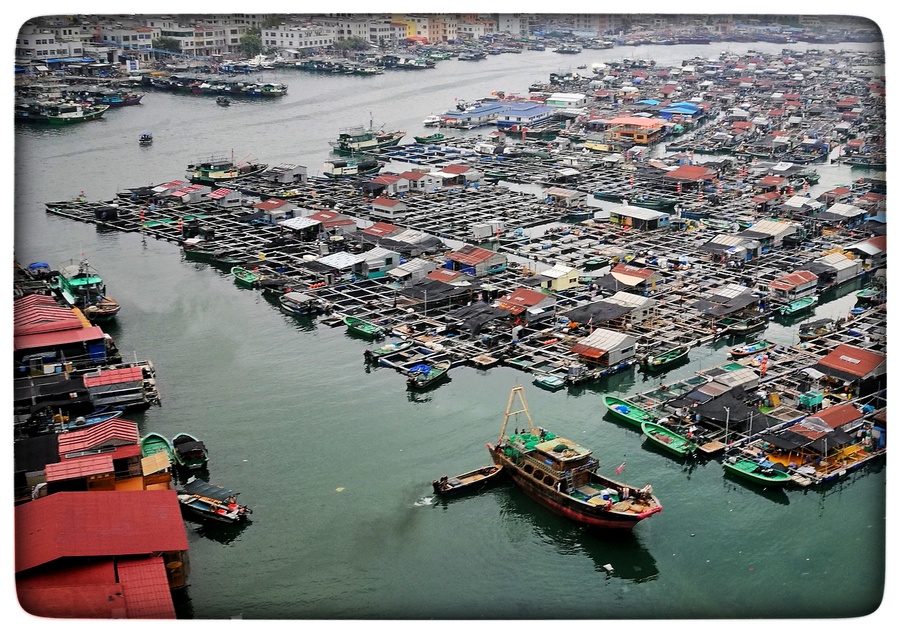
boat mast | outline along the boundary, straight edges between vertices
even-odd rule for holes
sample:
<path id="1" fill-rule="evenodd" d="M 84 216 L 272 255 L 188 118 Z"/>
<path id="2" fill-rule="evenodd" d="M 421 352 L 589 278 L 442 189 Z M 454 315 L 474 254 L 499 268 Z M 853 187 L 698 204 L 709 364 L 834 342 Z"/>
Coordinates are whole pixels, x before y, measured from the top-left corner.
<path id="1" fill-rule="evenodd" d="M 505 431 L 510 415 L 516 415 L 520 413 L 524 413 L 528 421 L 530 429 L 533 433 L 537 431 L 530 416 L 524 394 L 524 389 L 521 385 L 513 388 L 510 394 L 498 442 L 500 444 L 503 440 Z M 522 408 L 515 411 L 511 411 L 513 400 L 517 395 Z"/>

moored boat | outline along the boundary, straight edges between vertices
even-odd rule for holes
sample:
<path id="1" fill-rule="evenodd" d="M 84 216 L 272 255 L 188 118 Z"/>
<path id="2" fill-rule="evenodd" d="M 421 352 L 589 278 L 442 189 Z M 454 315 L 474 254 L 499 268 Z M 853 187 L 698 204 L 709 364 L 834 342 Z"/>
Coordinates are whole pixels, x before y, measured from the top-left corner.
<path id="1" fill-rule="evenodd" d="M 441 119 L 439 115 L 432 114 L 424 118 L 422 122 L 423 126 L 430 127 L 439 126 Z"/>
<path id="2" fill-rule="evenodd" d="M 114 318 L 120 311 L 121 307 L 119 303 L 106 295 L 106 286 L 96 269 L 84 258 L 78 262 L 71 260 L 66 264 L 59 266 L 57 276 L 51 283 L 51 287 L 68 305 L 80 309 L 91 322 L 107 322 Z"/>
<path id="3" fill-rule="evenodd" d="M 166 437 L 159 433 L 155 432 L 150 432 L 141 438 L 140 443 L 142 457 L 147 457 L 161 451 L 165 452 L 169 458 L 170 462 L 174 463 L 174 452 L 170 441 Z"/>
<path id="4" fill-rule="evenodd" d="M 500 480 L 503 471 L 502 467 L 492 464 L 452 477 L 444 475 L 432 482 L 433 489 L 436 494 L 443 497 L 460 495 L 465 493 L 476 492 Z"/>
<path id="5" fill-rule="evenodd" d="M 336 160 L 326 161 L 323 165 L 323 174 L 329 178 L 341 178 L 366 175 L 378 173 L 385 164 L 377 160 L 371 159 L 357 160 L 351 159 L 349 160 Z"/>
<path id="6" fill-rule="evenodd" d="M 766 340 L 762 340 L 751 343 L 734 347 L 729 352 L 732 357 L 744 357 L 769 351 L 775 347 L 776 343 Z"/>
<path id="7" fill-rule="evenodd" d="M 733 455 L 726 457 L 723 461 L 723 470 L 745 480 L 766 486 L 783 486 L 791 481 L 791 476 L 780 463 L 763 463 L 744 457 Z"/>
<path id="8" fill-rule="evenodd" d="M 110 106 L 108 105 L 85 105 L 78 103 L 62 103 L 50 105 L 43 111 L 44 121 L 53 125 L 66 125 L 98 119 L 103 116 Z"/>
<path id="9" fill-rule="evenodd" d="M 833 319 L 825 318 L 801 324 L 798 331 L 798 336 L 801 341 L 808 341 L 833 332 L 837 330 L 837 324 Z"/>
<path id="10" fill-rule="evenodd" d="M 331 141 L 332 151 L 339 154 L 346 155 L 375 151 L 389 147 L 396 146 L 405 135 L 404 131 L 397 130 L 391 131 L 377 130 L 371 125 L 367 128 L 361 126 L 348 129 L 339 133 L 337 140 Z"/>
<path id="11" fill-rule="evenodd" d="M 544 374 L 540 374 L 532 381 L 536 386 L 551 391 L 557 391 L 566 387 L 567 383 L 566 377 L 559 375 L 546 373 Z"/>
<path id="12" fill-rule="evenodd" d="M 439 361 L 432 363 L 419 363 L 410 368 L 407 373 L 407 388 L 411 390 L 423 390 L 432 387 L 448 378 L 451 365 L 450 361 Z"/>
<path id="13" fill-rule="evenodd" d="M 698 449 L 698 444 L 681 434 L 661 424 L 648 421 L 641 422 L 641 428 L 644 434 L 655 446 L 659 446 L 663 449 L 680 457 L 688 457 L 694 455 Z"/>
<path id="14" fill-rule="evenodd" d="M 860 303 L 878 303 L 884 296 L 884 289 L 879 287 L 868 287 L 860 290 L 855 293 L 856 301 Z"/>
<path id="15" fill-rule="evenodd" d="M 316 296 L 305 293 L 294 291 L 288 291 L 278 297 L 280 310 L 283 312 L 292 316 L 306 316 L 323 313 L 329 311 L 331 307 L 329 303 Z"/>
<path id="16" fill-rule="evenodd" d="M 665 369 L 687 358 L 691 347 L 687 345 L 679 345 L 675 347 L 658 354 L 650 354 L 644 357 L 641 361 L 641 365 L 645 370 L 652 371 Z"/>
<path id="17" fill-rule="evenodd" d="M 347 327 L 348 332 L 354 333 L 366 338 L 373 339 L 385 337 L 385 329 L 375 323 L 356 317 L 349 315 L 343 316 L 343 321 Z"/>
<path id="18" fill-rule="evenodd" d="M 231 100 L 226 97 L 222 96 L 216 98 L 216 103 L 221 106 L 225 107 L 230 106 L 230 101 Z"/>
<path id="19" fill-rule="evenodd" d="M 637 489 L 598 473 L 599 463 L 590 450 L 544 429 L 535 428 L 527 408 L 523 388 L 519 386 L 512 389 L 496 447 L 487 443 L 493 463 L 503 467 L 504 474 L 528 496 L 551 511 L 584 525 L 598 528 L 630 531 L 641 521 L 663 510 L 650 485 Z M 507 428 L 511 415 L 525 414 L 528 426 L 507 435 Z M 515 398 L 522 408 L 512 411 Z"/>
<path id="20" fill-rule="evenodd" d="M 122 415 L 123 411 L 119 409 L 96 411 L 84 415 L 80 415 L 72 419 L 67 415 L 57 414 L 52 417 L 54 427 L 57 432 L 63 432 L 82 429 L 99 423 L 118 418 Z"/>
<path id="21" fill-rule="evenodd" d="M 150 146 L 153 142 L 153 138 L 152 133 L 144 132 L 139 137 L 139 145 L 144 146 Z"/>
<path id="22" fill-rule="evenodd" d="M 180 467 L 193 470 L 205 468 L 208 462 L 208 452 L 204 443 L 192 435 L 187 433 L 179 433 L 172 438 L 172 442 L 173 454 L 175 462 Z"/>
<path id="23" fill-rule="evenodd" d="M 818 303 L 818 298 L 812 295 L 797 299 L 783 306 L 779 307 L 779 313 L 783 316 L 792 316 L 813 308 Z"/>
<path id="24" fill-rule="evenodd" d="M 230 271 L 236 283 L 246 288 L 252 288 L 256 287 L 262 278 L 262 274 L 256 269 L 249 269 L 242 266 L 233 266 Z"/>
<path id="25" fill-rule="evenodd" d="M 442 141 L 445 139 L 445 135 L 438 133 L 426 136 L 414 136 L 414 140 L 418 143 L 423 144 L 437 143 Z"/>
<path id="26" fill-rule="evenodd" d="M 612 415 L 621 420 L 636 426 L 640 426 L 644 421 L 656 422 L 657 416 L 644 408 L 628 400 L 609 395 L 605 395 L 603 399 L 604 403 Z"/>
<path id="27" fill-rule="evenodd" d="M 177 494 L 183 513 L 195 519 L 202 521 L 211 521 L 227 523 L 236 523 L 248 520 L 249 516 L 252 512 L 250 508 L 237 502 L 237 492 L 198 479 L 191 476 Z"/>
<path id="28" fill-rule="evenodd" d="M 365 350 L 364 355 L 365 359 L 370 362 L 374 362 L 398 354 L 411 348 L 417 343 L 412 339 L 404 339 L 383 345 L 379 347 Z"/>
<path id="29" fill-rule="evenodd" d="M 242 179 L 260 174 L 268 168 L 268 164 L 253 161 L 243 160 L 235 162 L 233 158 L 221 157 L 213 157 L 187 166 L 186 176 L 191 183 L 215 186 L 232 181 Z"/>

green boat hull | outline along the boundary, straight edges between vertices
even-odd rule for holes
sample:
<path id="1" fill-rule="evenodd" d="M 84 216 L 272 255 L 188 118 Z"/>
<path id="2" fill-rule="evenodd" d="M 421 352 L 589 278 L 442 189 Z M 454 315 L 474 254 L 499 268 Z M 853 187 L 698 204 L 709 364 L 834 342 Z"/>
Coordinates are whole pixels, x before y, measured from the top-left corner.
<path id="1" fill-rule="evenodd" d="M 698 445 L 685 437 L 667 428 L 655 423 L 649 422 L 642 422 L 641 428 L 645 436 L 655 445 L 679 457 L 687 457 L 697 452 Z"/>
<path id="2" fill-rule="evenodd" d="M 611 396 L 604 396 L 604 403 L 608 408 L 611 415 L 632 425 L 639 426 L 644 422 L 655 422 L 656 418 L 653 414 L 646 410 L 631 402 Z"/>
<path id="3" fill-rule="evenodd" d="M 788 473 L 770 468 L 765 467 L 758 463 L 748 459 L 734 458 L 728 458 L 723 463 L 723 467 L 724 471 L 742 479 L 764 486 L 782 486 L 790 482 L 791 478 Z"/>

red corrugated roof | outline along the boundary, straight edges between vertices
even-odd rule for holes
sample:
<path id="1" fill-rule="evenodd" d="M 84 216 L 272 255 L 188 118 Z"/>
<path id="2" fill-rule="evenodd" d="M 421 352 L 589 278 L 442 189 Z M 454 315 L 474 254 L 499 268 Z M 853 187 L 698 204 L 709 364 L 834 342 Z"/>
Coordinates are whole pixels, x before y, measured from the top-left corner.
<path id="1" fill-rule="evenodd" d="M 98 375 L 84 374 L 84 384 L 87 388 L 96 386 L 117 384 L 136 381 L 141 381 L 143 378 L 142 368 L 137 366 L 117 369 L 98 370 Z"/>
<path id="2" fill-rule="evenodd" d="M 64 460 L 60 462 L 46 465 L 45 470 L 46 482 L 62 481 L 81 478 L 99 474 L 114 473 L 112 453 L 105 453 L 100 455 L 94 455 Z"/>
<path id="3" fill-rule="evenodd" d="M 715 171 L 707 167 L 696 165 L 683 165 L 664 174 L 664 178 L 699 181 L 714 175 Z"/>
<path id="4" fill-rule="evenodd" d="M 784 290 L 789 290 L 803 284 L 818 280 L 818 276 L 809 271 L 798 271 L 778 278 L 769 283 L 769 288 Z"/>
<path id="5" fill-rule="evenodd" d="M 440 169 L 441 172 L 449 174 L 455 174 L 457 175 L 466 173 L 473 169 L 473 168 L 467 165 L 452 164 L 444 167 Z"/>
<path id="6" fill-rule="evenodd" d="M 611 270 L 611 274 L 620 274 L 630 277 L 634 277 L 645 280 L 652 276 L 655 271 L 649 268 L 630 265 L 626 263 L 620 263 Z"/>
<path id="7" fill-rule="evenodd" d="M 288 204 L 288 200 L 275 198 L 269 198 L 254 205 L 254 208 L 265 211 L 269 211 L 277 209 Z"/>
<path id="8" fill-rule="evenodd" d="M 219 188 L 207 194 L 207 197 L 214 199 L 218 199 L 226 197 L 234 192 L 233 190 L 226 188 Z"/>
<path id="9" fill-rule="evenodd" d="M 581 343 L 576 343 L 571 349 L 572 352 L 584 357 L 596 359 L 602 357 L 607 351 Z"/>
<path id="10" fill-rule="evenodd" d="M 785 178 L 776 176 L 769 175 L 759 180 L 758 184 L 765 186 L 778 186 L 783 184 L 787 182 Z"/>
<path id="11" fill-rule="evenodd" d="M 378 197 L 373 200 L 372 203 L 373 206 L 391 207 L 395 206 L 401 202 L 398 200 L 382 197 Z"/>
<path id="12" fill-rule="evenodd" d="M 514 306 L 519 306 L 530 307 L 538 304 L 548 298 L 548 295 L 531 289 L 519 287 L 513 292 L 501 299 L 502 301 Z"/>
<path id="13" fill-rule="evenodd" d="M 391 224 L 383 222 L 377 222 L 361 232 L 366 234 L 378 236 L 386 236 L 401 228 Z"/>
<path id="14" fill-rule="evenodd" d="M 19 336 L 14 337 L 14 351 L 19 351 L 32 349 L 56 347 L 91 341 L 100 341 L 104 339 L 104 334 L 100 326 L 92 326 L 88 328 L 73 329 L 61 331 Z"/>
<path id="15" fill-rule="evenodd" d="M 120 418 L 115 418 L 92 425 L 87 428 L 60 434 L 57 439 L 59 454 L 63 455 L 78 451 L 95 449 L 106 446 L 121 446 L 139 443 L 138 423 Z"/>
<path id="16" fill-rule="evenodd" d="M 858 377 L 864 377 L 871 373 L 882 363 L 886 360 L 886 356 L 878 353 L 844 344 L 842 344 L 820 360 L 818 364 Z"/>
<path id="17" fill-rule="evenodd" d="M 166 573 L 165 562 L 160 556 L 150 556 L 142 558 L 117 561 L 109 560 L 91 562 L 59 570 L 52 570 L 17 580 L 17 596 L 23 609 L 34 616 L 50 618 L 113 619 L 174 619 L 176 615 Z"/>
<path id="18" fill-rule="evenodd" d="M 31 294 L 16 300 L 14 304 L 14 335 L 18 336 L 62 330 L 83 328 L 85 322 L 79 318 L 73 309 L 61 306 L 54 298 L 45 295 Z"/>
<path id="19" fill-rule="evenodd" d="M 846 424 L 862 417 L 862 413 L 857 408 L 850 404 L 839 404 L 822 410 L 816 413 L 815 417 L 821 418 L 824 421 L 832 428 L 838 428 Z"/>
<path id="20" fill-rule="evenodd" d="M 145 555 L 169 551 L 186 551 L 188 547 L 187 535 L 175 490 L 136 490 L 125 491 L 59 492 L 15 507 L 15 572 L 19 573 L 62 558 Z"/>
<path id="21" fill-rule="evenodd" d="M 458 249 L 447 254 L 447 259 L 458 262 L 464 265 L 475 265 L 487 261 L 496 255 L 495 252 L 470 245 L 466 245 Z"/>

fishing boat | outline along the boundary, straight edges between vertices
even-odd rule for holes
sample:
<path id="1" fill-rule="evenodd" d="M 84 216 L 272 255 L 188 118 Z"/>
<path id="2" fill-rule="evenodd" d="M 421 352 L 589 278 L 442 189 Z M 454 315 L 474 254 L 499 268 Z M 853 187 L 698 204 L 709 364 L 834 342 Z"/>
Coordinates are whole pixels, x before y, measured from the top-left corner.
<path id="1" fill-rule="evenodd" d="M 139 137 L 139 145 L 143 146 L 147 146 L 152 145 L 153 141 L 153 137 L 151 133 L 147 132 L 143 132 Z"/>
<path id="2" fill-rule="evenodd" d="M 444 475 L 432 482 L 433 489 L 436 494 L 443 497 L 454 496 L 479 491 L 491 484 L 500 480 L 503 470 L 502 466 L 492 464 L 452 477 Z"/>
<path id="3" fill-rule="evenodd" d="M 359 335 L 365 338 L 374 339 L 385 337 L 385 330 L 380 326 L 372 322 L 356 317 L 349 315 L 343 316 L 343 321 L 347 327 L 348 332 Z"/>
<path id="4" fill-rule="evenodd" d="M 211 521 L 227 523 L 236 523 L 248 520 L 249 516 L 253 512 L 250 508 L 237 502 L 238 492 L 208 483 L 191 476 L 177 494 L 178 500 L 184 514 L 200 521 Z"/>
<path id="5" fill-rule="evenodd" d="M 631 205 L 653 210 L 666 211 L 672 211 L 679 202 L 677 199 L 645 195 L 643 196 L 634 196 L 628 201 Z"/>
<path id="6" fill-rule="evenodd" d="M 268 168 L 267 164 L 245 159 L 236 162 L 234 158 L 220 157 L 213 157 L 187 165 L 186 176 L 191 183 L 213 186 L 218 186 L 227 182 L 243 179 L 260 174 Z"/>
<path id="7" fill-rule="evenodd" d="M 208 452 L 204 443 L 188 433 L 179 433 L 172 438 L 172 446 L 175 463 L 180 467 L 192 470 L 201 469 L 206 467 L 208 462 Z"/>
<path id="8" fill-rule="evenodd" d="M 370 362 L 376 362 L 382 359 L 390 357 L 412 348 L 417 343 L 412 339 L 405 339 L 392 342 L 376 348 L 364 350 L 364 358 Z"/>
<path id="9" fill-rule="evenodd" d="M 643 358 L 640 365 L 647 371 L 652 371 L 665 369 L 687 358 L 691 347 L 687 345 L 680 345 L 659 354 L 648 355 Z"/>
<path id="10" fill-rule="evenodd" d="M 393 131 L 375 130 L 370 120 L 370 126 L 366 128 L 361 126 L 347 129 L 339 133 L 337 140 L 329 142 L 333 152 L 344 155 L 349 155 L 380 150 L 389 147 L 396 146 L 407 132 L 397 130 Z"/>
<path id="11" fill-rule="evenodd" d="M 428 136 L 414 136 L 414 140 L 418 143 L 423 144 L 429 144 L 441 142 L 445 139 L 445 135 L 439 133 L 435 133 Z"/>
<path id="12" fill-rule="evenodd" d="M 763 340 L 741 345 L 731 348 L 730 353 L 732 357 L 744 357 L 769 351 L 775 347 L 776 343 L 764 340 Z"/>
<path id="13" fill-rule="evenodd" d="M 421 125 L 428 127 L 434 127 L 439 125 L 441 120 L 440 116 L 432 114 L 424 118 Z"/>
<path id="14" fill-rule="evenodd" d="M 726 457 L 723 461 L 723 467 L 724 471 L 746 480 L 766 486 L 782 486 L 790 482 L 791 476 L 785 469 L 783 465 L 772 462 L 760 462 L 744 457 L 734 455 Z"/>
<path id="15" fill-rule="evenodd" d="M 688 457 L 694 455 L 698 449 L 698 444 L 673 430 L 656 422 L 644 421 L 640 424 L 644 435 L 655 445 L 663 449 L 680 457 Z"/>
<path id="16" fill-rule="evenodd" d="M 292 316 L 306 316 L 328 312 L 331 308 L 331 304 L 316 296 L 305 293 L 294 291 L 288 291 L 278 297 L 280 310 Z"/>
<path id="17" fill-rule="evenodd" d="M 110 106 L 108 105 L 86 105 L 79 103 L 61 103 L 49 105 L 42 111 L 43 121 L 53 125 L 66 125 L 94 120 L 103 116 Z"/>
<path id="18" fill-rule="evenodd" d="M 246 288 L 254 288 L 262 278 L 262 274 L 256 269 L 249 269 L 242 266 L 233 266 L 230 271 L 236 283 Z"/>
<path id="19" fill-rule="evenodd" d="M 159 433 L 155 432 L 149 432 L 140 439 L 141 453 L 142 457 L 147 457 L 163 451 L 168 455 L 170 462 L 174 463 L 175 459 L 173 449 L 171 443 L 166 437 Z"/>
<path id="20" fill-rule="evenodd" d="M 99 423 L 118 418 L 122 415 L 123 411 L 119 409 L 96 411 L 84 415 L 80 415 L 72 419 L 67 415 L 57 414 L 52 417 L 54 429 L 58 432 L 65 432 L 75 430 L 79 430 Z"/>
<path id="21" fill-rule="evenodd" d="M 432 363 L 419 363 L 410 368 L 407 373 L 407 388 L 411 390 L 424 390 L 432 387 L 436 385 L 449 377 L 449 371 L 451 367 L 450 361 L 439 361 Z"/>
<path id="22" fill-rule="evenodd" d="M 876 303 L 884 297 L 884 289 L 879 287 L 868 287 L 860 290 L 855 293 L 856 301 L 862 303 Z"/>
<path id="23" fill-rule="evenodd" d="M 221 96 L 216 98 L 216 103 L 220 106 L 221 106 L 225 107 L 230 106 L 230 101 L 231 100 L 226 97 Z"/>
<path id="24" fill-rule="evenodd" d="M 778 308 L 779 312 L 782 316 L 793 316 L 813 308 L 817 303 L 819 299 L 815 296 L 808 296 L 800 298 Z"/>
<path id="25" fill-rule="evenodd" d="M 332 179 L 366 175 L 378 173 L 384 165 L 384 163 L 374 159 L 370 159 L 358 160 L 350 159 L 348 160 L 336 160 L 326 161 L 323 165 L 323 175 Z"/>
<path id="26" fill-rule="evenodd" d="M 567 384 L 566 377 L 555 374 L 540 374 L 533 379 L 533 384 L 541 388 L 551 391 L 557 391 L 564 388 Z"/>
<path id="27" fill-rule="evenodd" d="M 765 314 L 760 314 L 745 318 L 733 320 L 724 328 L 724 332 L 741 335 L 764 329 L 769 326 L 769 316 Z"/>
<path id="28" fill-rule="evenodd" d="M 808 341 L 831 333 L 837 330 L 837 323 L 832 319 L 826 318 L 801 324 L 798 331 L 798 336 L 801 341 Z"/>
<path id="29" fill-rule="evenodd" d="M 503 467 L 504 476 L 508 478 L 528 496 L 554 513 L 591 527 L 629 531 L 641 521 L 663 510 L 649 483 L 644 488 L 635 488 L 600 474 L 598 460 L 593 457 L 591 450 L 534 425 L 527 407 L 522 386 L 512 388 L 496 447 L 487 444 L 493 463 Z M 510 417 L 524 414 L 528 426 L 507 434 Z M 516 398 L 521 408 L 513 410 Z"/>
<path id="30" fill-rule="evenodd" d="M 57 293 L 67 305 L 80 309 L 91 322 L 107 322 L 113 319 L 120 311 L 121 307 L 119 303 L 106 295 L 106 286 L 96 269 L 84 258 L 78 262 L 71 260 L 66 264 L 59 266 L 56 278 L 51 281 L 51 289 Z"/>
<path id="31" fill-rule="evenodd" d="M 605 405 L 613 416 L 621 420 L 636 426 L 640 426 L 645 421 L 652 422 L 656 422 L 657 416 L 646 409 L 630 401 L 606 394 L 603 399 Z"/>

